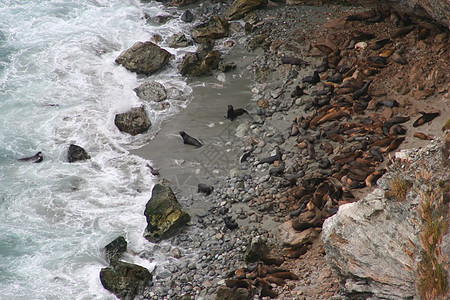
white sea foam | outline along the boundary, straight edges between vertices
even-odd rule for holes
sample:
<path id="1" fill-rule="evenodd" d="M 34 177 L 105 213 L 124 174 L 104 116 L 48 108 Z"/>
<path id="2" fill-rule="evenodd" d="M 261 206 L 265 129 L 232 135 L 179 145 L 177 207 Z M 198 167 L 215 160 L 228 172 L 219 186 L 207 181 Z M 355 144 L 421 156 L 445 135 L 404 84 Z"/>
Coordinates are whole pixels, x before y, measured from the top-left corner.
<path id="1" fill-rule="evenodd" d="M 64 1 L 0 1 L 0 154 L 0 291 L 4 299 L 115 299 L 101 285 L 98 274 L 101 268 L 107 265 L 101 249 L 119 235 L 124 235 L 129 243 L 126 260 L 151 268 L 168 259 L 162 254 L 156 255 L 159 261 L 149 262 L 139 257 L 150 245 L 142 236 L 146 224 L 143 212 L 150 196 L 154 180 L 143 159 L 130 155 L 128 151 L 149 141 L 164 119 L 176 113 L 188 103 L 177 98 L 185 98 L 192 91 L 176 72 L 176 62 L 188 49 L 167 49 L 176 56 L 171 66 L 151 78 L 179 92 L 171 91 L 170 108 L 163 111 L 154 110 L 152 104 L 141 102 L 132 90 L 145 80 L 113 63 L 116 57 L 135 42 L 149 40 L 154 33 L 166 37 L 182 30 L 183 23 L 176 18 L 161 26 L 146 25 L 144 14 L 154 17 L 165 12 L 158 3 L 143 4 L 139 1 L 106 0 Z M 114 115 L 143 104 L 154 125 L 148 133 L 134 137 L 120 132 L 114 125 Z M 82 146 L 92 156 L 90 160 L 71 164 L 67 162 L 67 148 L 72 143 Z M 18 157 L 32 155 L 38 151 L 43 151 L 44 161 L 38 164 L 15 161 Z"/>

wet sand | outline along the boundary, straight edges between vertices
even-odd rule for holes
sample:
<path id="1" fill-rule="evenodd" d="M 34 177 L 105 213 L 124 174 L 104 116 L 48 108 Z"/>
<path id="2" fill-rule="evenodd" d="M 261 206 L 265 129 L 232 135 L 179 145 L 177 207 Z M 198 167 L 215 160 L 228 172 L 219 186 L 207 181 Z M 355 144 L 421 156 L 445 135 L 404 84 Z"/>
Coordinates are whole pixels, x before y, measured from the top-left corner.
<path id="1" fill-rule="evenodd" d="M 226 118 L 227 107 L 230 103 L 235 108 L 245 108 L 250 107 L 251 94 L 250 87 L 252 83 L 251 76 L 246 69 L 249 63 L 256 57 L 255 53 L 249 54 L 242 50 L 233 50 L 234 56 L 226 57 L 225 61 L 236 61 L 237 68 L 230 72 L 220 74 L 222 81 L 213 76 L 203 77 L 193 80 L 189 83 L 193 88 L 193 97 L 187 108 L 181 111 L 175 116 L 163 122 L 161 128 L 152 140 L 146 145 L 130 152 L 151 161 L 150 165 L 160 172 L 160 179 L 165 179 L 169 181 L 180 202 L 203 199 L 197 192 L 197 183 L 205 183 L 211 186 L 218 182 L 220 176 L 229 176 L 231 168 L 239 168 L 239 158 L 242 153 L 242 140 L 234 135 L 237 127 L 251 118 L 251 115 L 243 115 L 232 121 Z M 179 132 L 184 131 L 191 136 L 200 140 L 203 146 L 199 148 L 189 145 L 184 145 Z M 202 201 L 193 201 L 186 210 L 193 212 L 207 208 Z"/>

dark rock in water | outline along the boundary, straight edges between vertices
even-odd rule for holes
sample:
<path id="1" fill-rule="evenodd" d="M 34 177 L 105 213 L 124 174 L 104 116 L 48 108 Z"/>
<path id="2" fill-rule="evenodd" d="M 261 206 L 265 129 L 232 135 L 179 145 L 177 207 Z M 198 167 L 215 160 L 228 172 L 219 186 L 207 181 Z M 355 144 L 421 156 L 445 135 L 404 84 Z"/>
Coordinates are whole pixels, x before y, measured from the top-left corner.
<path id="1" fill-rule="evenodd" d="M 134 89 L 134 90 L 139 98 L 143 100 L 150 101 L 159 102 L 165 100 L 167 97 L 167 93 L 165 87 L 161 84 L 155 81 L 149 81 L 141 84 L 141 85 Z"/>
<path id="2" fill-rule="evenodd" d="M 239 19 L 243 17 L 249 12 L 261 7 L 267 4 L 269 2 L 266 0 L 237 0 L 233 2 L 233 3 L 230 7 L 226 13 L 226 17 L 230 20 L 234 20 Z"/>
<path id="3" fill-rule="evenodd" d="M 197 53 L 187 53 L 183 59 L 183 61 L 179 69 L 180 73 L 184 76 L 196 77 L 199 76 L 210 75 L 215 68 L 216 70 L 221 59 L 221 55 L 219 51 L 215 50 L 210 52 L 204 56 Z"/>
<path id="4" fill-rule="evenodd" d="M 191 36 L 195 42 L 200 43 L 205 39 L 211 38 L 212 39 L 217 39 L 229 36 L 229 23 L 225 19 L 218 16 L 213 16 L 210 20 L 197 26 L 193 28 L 191 32 Z"/>
<path id="5" fill-rule="evenodd" d="M 123 253 L 126 252 L 127 247 L 127 243 L 124 237 L 120 236 L 114 240 L 104 247 L 106 253 L 106 257 L 112 266 L 116 265 Z"/>
<path id="6" fill-rule="evenodd" d="M 204 55 L 211 51 L 212 51 L 215 45 L 215 40 L 211 38 L 206 38 L 202 40 L 200 44 L 197 48 L 196 52 L 200 55 Z"/>
<path id="7" fill-rule="evenodd" d="M 118 262 L 114 267 L 109 267 L 101 269 L 100 278 L 103 287 L 116 295 L 119 299 L 124 300 L 134 299 L 135 296 L 142 293 L 152 279 L 151 273 L 144 267 L 133 264 L 122 262 Z"/>
<path id="8" fill-rule="evenodd" d="M 198 193 L 202 193 L 206 195 L 210 195 L 213 192 L 214 188 L 213 186 L 209 186 L 205 184 L 201 183 L 199 184 L 198 185 Z"/>
<path id="9" fill-rule="evenodd" d="M 190 10 L 187 10 L 182 14 L 181 19 L 182 21 L 188 23 L 192 22 L 194 20 L 194 16 Z"/>
<path id="10" fill-rule="evenodd" d="M 79 146 L 72 144 L 69 146 L 68 153 L 68 161 L 71 163 L 77 161 L 89 159 L 91 158 L 83 148 Z"/>
<path id="11" fill-rule="evenodd" d="M 256 262 L 263 259 L 265 257 L 266 257 L 269 252 L 269 248 L 266 244 L 260 237 L 250 240 L 249 244 L 246 250 L 244 258 L 246 263 L 251 263 Z"/>
<path id="12" fill-rule="evenodd" d="M 161 48 L 155 44 L 151 42 L 147 41 L 148 42 L 137 42 L 130 48 L 121 53 L 116 59 L 115 62 L 122 65 L 127 69 L 133 72 L 140 74 L 151 75 L 157 71 L 169 62 L 169 59 L 172 55 L 167 51 Z"/>
<path id="13" fill-rule="evenodd" d="M 151 122 L 147 115 L 147 114 L 143 106 L 137 108 L 133 108 L 128 112 L 115 115 L 115 124 L 121 132 L 122 131 L 134 135 L 147 131 L 151 127 Z"/>
<path id="14" fill-rule="evenodd" d="M 186 34 L 180 33 L 176 34 L 175 34 L 170 37 L 169 38 L 167 42 L 170 48 L 178 48 L 187 47 L 193 44 L 192 41 L 188 40 L 185 35 Z"/>
<path id="15" fill-rule="evenodd" d="M 196 0 L 173 0 L 168 4 L 171 6 L 179 7 L 184 6 L 185 6 L 196 3 L 198 1 Z"/>
<path id="16" fill-rule="evenodd" d="M 144 233 L 144 237 L 151 242 L 157 242 L 170 237 L 177 233 L 181 228 L 183 226 L 190 221 L 190 217 L 186 212 L 182 210 L 180 205 L 170 187 L 165 183 L 161 184 L 156 184 L 153 189 L 151 198 L 148 202 L 144 214 L 147 220 L 147 226 Z"/>

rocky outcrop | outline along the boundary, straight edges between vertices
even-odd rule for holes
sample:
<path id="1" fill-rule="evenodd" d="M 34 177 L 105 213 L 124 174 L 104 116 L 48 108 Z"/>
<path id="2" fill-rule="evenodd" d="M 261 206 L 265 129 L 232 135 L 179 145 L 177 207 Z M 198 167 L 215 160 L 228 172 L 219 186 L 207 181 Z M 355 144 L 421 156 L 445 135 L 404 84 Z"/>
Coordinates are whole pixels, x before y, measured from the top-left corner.
<path id="1" fill-rule="evenodd" d="M 133 108 L 128 112 L 115 115 L 115 124 L 119 130 L 130 134 L 134 136 L 135 135 L 142 133 L 148 130 L 151 126 L 151 122 L 147 115 L 147 114 L 143 106 L 137 108 Z"/>
<path id="2" fill-rule="evenodd" d="M 147 101 L 159 102 L 165 100 L 167 97 L 167 95 L 165 87 L 161 84 L 155 81 L 147 81 L 149 82 L 145 82 L 135 89 L 136 95 L 141 99 Z"/>
<path id="3" fill-rule="evenodd" d="M 137 42 L 130 48 L 121 53 L 116 59 L 115 62 L 122 65 L 127 69 L 133 72 L 140 74 L 150 75 L 154 73 L 160 69 L 169 62 L 171 55 L 169 52 L 161 48 L 155 44 L 151 42 L 147 41 L 148 42 Z"/>
<path id="4" fill-rule="evenodd" d="M 400 202 L 385 199 L 383 190 L 377 189 L 364 199 L 357 202 L 340 206 L 337 214 L 324 221 L 322 235 L 327 261 L 340 277 L 343 290 L 350 295 L 359 295 L 365 297 L 373 297 L 385 299 L 406 299 L 415 297 L 415 285 L 414 262 L 407 253 L 414 252 L 418 244 L 419 227 L 412 222 L 412 212 L 416 211 L 418 203 L 414 201 L 408 202 Z"/>
<path id="5" fill-rule="evenodd" d="M 226 11 L 226 15 L 227 19 L 232 20 L 240 19 L 241 18 L 251 11 L 261 7 L 267 4 L 268 0 L 236 0 L 231 6 L 227 12 Z"/>
<path id="6" fill-rule="evenodd" d="M 181 227 L 190 221 L 190 216 L 186 212 L 182 210 L 180 205 L 171 189 L 165 182 L 161 184 L 156 184 L 152 191 L 152 196 L 146 205 L 146 208 L 144 214 L 147 220 L 147 226 L 144 233 L 144 237 L 151 242 L 158 242 L 172 236 L 181 229 Z"/>
<path id="7" fill-rule="evenodd" d="M 152 279 L 152 275 L 146 268 L 137 265 L 119 261 L 113 266 L 103 268 L 100 273 L 100 279 L 104 288 L 113 293 L 121 300 L 128 300 L 134 299 L 135 296 L 142 293 Z"/>
<path id="8" fill-rule="evenodd" d="M 187 53 L 183 59 L 183 61 L 179 68 L 180 73 L 184 76 L 195 77 L 199 76 L 210 75 L 212 71 L 218 68 L 219 63 L 221 59 L 221 55 L 219 51 L 215 50 L 210 52 L 205 55 L 200 53 Z"/>
<path id="9" fill-rule="evenodd" d="M 72 144 L 69 146 L 68 153 L 68 160 L 70 163 L 83 160 L 89 159 L 91 158 L 85 150 L 85 149 L 79 146 Z"/>
<path id="10" fill-rule="evenodd" d="M 217 39 L 229 36 L 229 23 L 224 18 L 217 16 L 213 16 L 210 20 L 204 23 L 200 24 L 193 28 L 191 32 L 191 36 L 195 42 L 200 43 L 206 39 Z"/>

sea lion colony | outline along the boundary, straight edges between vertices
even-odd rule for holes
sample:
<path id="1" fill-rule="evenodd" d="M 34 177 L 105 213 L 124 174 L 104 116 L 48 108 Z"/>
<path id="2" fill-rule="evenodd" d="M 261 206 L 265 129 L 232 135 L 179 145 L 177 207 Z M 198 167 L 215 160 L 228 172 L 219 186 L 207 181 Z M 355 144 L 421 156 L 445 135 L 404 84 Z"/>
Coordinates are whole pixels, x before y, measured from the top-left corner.
<path id="1" fill-rule="evenodd" d="M 312 75 L 302 78 L 302 83 L 293 88 L 291 95 L 293 99 L 309 94 L 314 97 L 312 101 L 305 103 L 303 113 L 293 120 L 289 133 L 291 138 L 296 138 L 299 151 L 309 157 L 308 164 L 293 174 L 284 173 L 285 167 L 280 150 L 276 148 L 276 154 L 259 162 L 273 164 L 269 171 L 269 175 L 279 177 L 279 187 L 287 187 L 280 195 L 285 212 L 291 219 L 293 229 L 301 231 L 311 228 L 321 227 L 324 220 L 335 213 L 341 204 L 356 201 L 354 190 L 374 186 L 379 178 L 386 173 L 386 158 L 406 140 L 407 128 L 404 124 L 413 120 L 413 128 L 429 123 L 440 115 L 439 108 L 432 108 L 428 111 L 420 111 L 420 116 L 409 108 L 410 103 L 403 95 L 408 94 L 411 98 L 422 99 L 435 92 L 442 93 L 448 88 L 448 74 L 449 50 L 445 40 L 449 38 L 445 30 L 436 25 L 415 19 L 387 8 L 377 8 L 349 14 L 345 17 L 346 28 L 333 28 L 331 35 L 325 29 L 320 42 L 315 43 L 311 53 L 319 52 L 321 58 Z M 244 288 L 251 294 L 256 293 L 274 298 L 278 295 L 268 283 L 283 285 L 285 280 L 271 281 L 256 270 L 237 269 L 234 278 L 227 281 L 226 286 L 233 289 Z M 422 72 L 427 73 L 423 59 L 419 59 L 412 50 L 417 43 L 425 49 L 433 48 L 435 57 L 426 57 L 427 62 L 437 58 L 445 63 L 440 67 L 429 67 L 433 70 L 426 80 L 422 80 L 424 74 L 410 73 L 418 60 L 422 60 Z M 284 258 L 296 259 L 307 252 L 306 244 L 285 249 Z M 281 63 L 296 66 L 306 66 L 310 64 L 295 55 L 280 57 Z M 273 199 L 264 196 L 249 202 L 255 207 Z M 414 132 L 413 137 L 426 140 L 434 138 L 420 132 Z M 401 100 L 392 99 L 391 83 L 398 83 L 394 88 Z M 241 162 L 247 160 L 252 154 L 251 150 L 241 156 Z M 410 80 L 399 80 L 400 74 L 410 75 Z M 319 84 L 323 87 L 310 92 L 311 87 Z M 261 261 L 257 268 L 267 267 Z M 344 24 L 343 20 L 337 24 Z"/>

